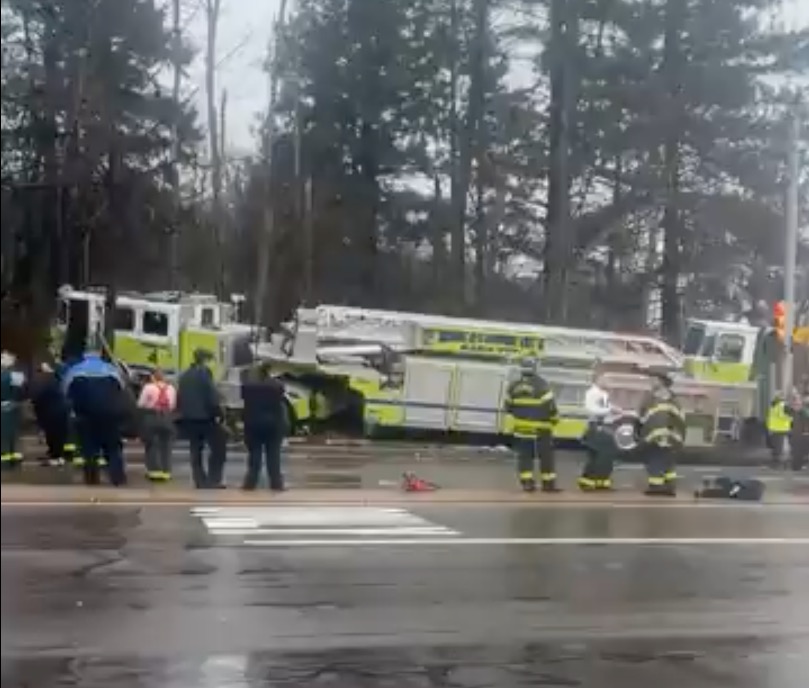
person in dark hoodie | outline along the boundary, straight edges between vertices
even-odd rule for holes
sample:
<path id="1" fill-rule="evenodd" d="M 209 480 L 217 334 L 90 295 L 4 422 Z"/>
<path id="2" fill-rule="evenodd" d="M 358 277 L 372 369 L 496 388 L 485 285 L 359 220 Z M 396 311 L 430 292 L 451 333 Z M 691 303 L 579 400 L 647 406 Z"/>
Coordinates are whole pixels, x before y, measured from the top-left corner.
<path id="1" fill-rule="evenodd" d="M 45 437 L 47 453 L 43 460 L 44 465 L 60 466 L 74 458 L 76 448 L 70 437 L 70 413 L 67 401 L 61 388 L 59 379 L 53 366 L 47 362 L 43 362 L 33 380 L 31 387 L 31 400 L 36 420 Z"/>
<path id="2" fill-rule="evenodd" d="M 242 488 L 250 491 L 256 488 L 261 471 L 262 463 L 266 462 L 270 489 L 274 491 L 283 491 L 284 487 L 281 465 L 281 448 L 287 427 L 283 385 L 271 375 L 268 364 L 262 364 L 255 370 L 250 372 L 242 382 L 241 393 L 243 404 L 243 417 L 245 441 L 248 451 L 248 464 Z"/>
<path id="3" fill-rule="evenodd" d="M 215 489 L 225 487 L 223 480 L 224 465 L 226 457 L 226 435 L 221 423 L 223 416 L 219 395 L 208 363 L 212 357 L 210 352 L 200 349 L 194 352 L 194 362 L 179 378 L 177 398 L 177 412 L 181 432 L 189 442 L 192 476 L 196 489 Z M 204 464 L 203 456 L 206 445 L 211 449 L 207 471 Z"/>
<path id="4" fill-rule="evenodd" d="M 62 381 L 62 389 L 74 414 L 76 431 L 79 441 L 79 449 L 84 461 L 84 475 L 86 484 L 99 484 L 99 461 L 102 457 L 107 465 L 110 481 L 115 486 L 121 486 L 127 483 L 123 455 L 122 429 L 127 419 L 129 404 L 129 392 L 124 379 L 119 369 L 99 354 L 93 352 L 84 354 L 80 361 L 72 365 L 65 371 Z"/>

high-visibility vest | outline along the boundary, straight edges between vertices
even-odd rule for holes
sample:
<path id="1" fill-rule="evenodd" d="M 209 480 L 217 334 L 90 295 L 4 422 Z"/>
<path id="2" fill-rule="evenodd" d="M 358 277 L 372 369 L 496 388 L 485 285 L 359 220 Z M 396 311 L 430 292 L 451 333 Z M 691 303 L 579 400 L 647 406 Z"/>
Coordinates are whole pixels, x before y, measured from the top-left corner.
<path id="1" fill-rule="evenodd" d="M 766 423 L 768 432 L 780 434 L 789 432 L 793 421 L 786 411 L 786 406 L 784 401 L 779 401 L 771 404 L 767 417 Z"/>

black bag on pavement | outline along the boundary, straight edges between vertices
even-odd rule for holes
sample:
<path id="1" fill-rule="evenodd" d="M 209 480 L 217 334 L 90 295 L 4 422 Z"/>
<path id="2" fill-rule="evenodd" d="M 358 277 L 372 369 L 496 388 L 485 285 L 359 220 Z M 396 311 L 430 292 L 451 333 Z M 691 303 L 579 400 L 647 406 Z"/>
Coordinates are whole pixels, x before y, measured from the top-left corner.
<path id="1" fill-rule="evenodd" d="M 697 491 L 696 496 L 700 498 L 721 499 L 733 499 L 745 501 L 761 501 L 765 491 L 765 485 L 761 480 L 753 479 L 734 479 L 723 476 L 705 480 L 701 489 Z"/>

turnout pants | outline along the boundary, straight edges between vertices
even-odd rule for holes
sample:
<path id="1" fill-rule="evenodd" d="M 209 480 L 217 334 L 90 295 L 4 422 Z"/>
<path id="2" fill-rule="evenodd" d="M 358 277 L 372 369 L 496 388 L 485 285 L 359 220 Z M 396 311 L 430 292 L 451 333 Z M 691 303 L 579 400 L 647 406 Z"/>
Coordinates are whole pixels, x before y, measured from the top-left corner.
<path id="1" fill-rule="evenodd" d="M 646 492 L 652 495 L 674 495 L 676 491 L 676 449 L 669 447 L 661 447 L 657 445 L 649 445 L 646 449 L 646 465 L 648 486 Z"/>
<path id="2" fill-rule="evenodd" d="M 101 459 L 105 462 L 111 484 L 118 486 L 126 484 L 126 475 L 123 454 L 123 444 L 119 424 L 116 419 L 98 415 L 84 415 L 76 417 L 75 427 L 78 437 L 80 454 L 84 461 L 83 468 L 85 482 L 89 485 L 98 484 L 100 480 Z"/>
<path id="3" fill-rule="evenodd" d="M 590 423 L 583 439 L 587 454 L 587 458 L 578 482 L 580 489 L 585 490 L 608 490 L 612 488 L 612 475 L 614 467 L 614 440 L 611 433 L 600 424 Z"/>
<path id="4" fill-rule="evenodd" d="M 174 436 L 174 426 L 171 417 L 166 414 L 150 411 L 144 416 L 143 439 L 145 449 L 146 471 L 146 478 L 153 481 L 162 481 L 169 480 L 171 476 L 171 458 Z"/>
<path id="5" fill-rule="evenodd" d="M 283 440 L 282 434 L 273 428 L 258 428 L 245 427 L 245 441 L 248 452 L 247 470 L 242 487 L 248 490 L 254 490 L 258 484 L 263 462 L 266 466 L 270 489 L 280 492 L 284 487 L 281 469 L 281 448 Z"/>
<path id="6" fill-rule="evenodd" d="M 19 464 L 23 457 L 18 448 L 19 433 L 21 410 L 19 405 L 15 402 L 3 402 L 0 419 L 0 460 L 4 466 Z"/>
<path id="7" fill-rule="evenodd" d="M 541 431 L 535 436 L 514 436 L 514 449 L 517 453 L 518 465 L 518 474 L 520 482 L 525 485 L 534 483 L 536 479 L 535 472 L 536 459 L 539 459 L 539 477 L 543 488 L 554 488 L 557 476 L 555 468 L 555 461 L 552 432 L 546 431 Z"/>
<path id="8" fill-rule="evenodd" d="M 45 438 L 47 449 L 47 460 L 52 463 L 74 460 L 76 451 L 76 446 L 70 433 L 70 420 L 68 414 L 59 414 L 43 417 L 40 423 Z"/>

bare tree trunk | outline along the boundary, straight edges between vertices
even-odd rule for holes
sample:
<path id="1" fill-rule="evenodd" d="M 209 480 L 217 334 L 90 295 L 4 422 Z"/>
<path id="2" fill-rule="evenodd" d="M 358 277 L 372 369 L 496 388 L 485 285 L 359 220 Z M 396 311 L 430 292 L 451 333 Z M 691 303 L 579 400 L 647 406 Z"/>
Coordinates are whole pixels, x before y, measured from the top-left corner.
<path id="1" fill-rule="evenodd" d="M 682 268 L 682 224 L 679 205 L 680 197 L 680 120 L 681 101 L 680 97 L 681 45 L 681 33 L 684 20 L 684 4 L 679 0 L 668 0 L 665 11 L 665 26 L 663 76 L 667 96 L 662 103 L 665 111 L 660 115 L 665 128 L 663 171 L 665 180 L 666 198 L 663 220 L 664 239 L 661 284 L 661 326 L 663 337 L 672 343 L 680 342 L 681 303 L 678 283 Z"/>
<path id="2" fill-rule="evenodd" d="M 220 146 L 218 131 L 218 119 L 216 105 L 215 75 L 216 67 L 216 51 L 218 23 L 222 0 L 206 0 L 207 40 L 206 47 L 205 74 L 207 113 L 211 167 L 212 207 L 212 219 L 214 226 L 215 243 L 218 249 L 218 289 L 220 296 L 224 297 L 227 290 L 226 267 L 222 221 L 221 195 L 222 187 L 222 178 Z"/>
<path id="3" fill-rule="evenodd" d="M 486 299 L 487 291 L 486 287 L 487 275 L 487 259 L 489 247 L 488 219 L 485 206 L 485 173 L 484 169 L 486 164 L 483 158 L 482 145 L 478 140 L 477 163 L 477 170 L 475 182 L 475 267 L 474 271 L 475 305 L 476 312 L 481 316 L 485 314 L 487 307 Z"/>
<path id="4" fill-rule="evenodd" d="M 313 214 L 313 181 L 310 175 L 307 179 L 304 185 L 303 214 L 304 246 L 304 304 L 309 307 L 314 306 L 314 259 Z"/>
<path id="5" fill-rule="evenodd" d="M 106 232 L 109 236 L 110 241 L 109 245 L 111 249 L 104 252 L 114 264 L 105 270 L 106 276 L 105 282 L 106 296 L 103 330 L 103 334 L 106 346 L 112 351 L 115 343 L 115 306 L 117 298 L 117 285 L 115 279 L 115 264 L 118 254 L 115 247 L 123 229 L 121 223 L 125 221 L 121 207 L 120 188 L 120 174 L 121 156 L 117 140 L 117 133 L 111 125 L 108 132 L 110 139 L 108 145 L 108 166 L 106 178 L 107 206 L 107 221 Z M 94 342 L 98 333 L 90 333 Z"/>
<path id="6" fill-rule="evenodd" d="M 571 118 L 574 102 L 572 65 L 572 52 L 578 40 L 578 14 L 575 0 L 551 0 L 551 90 L 549 147 L 550 165 L 548 185 L 548 197 L 543 274 L 545 283 L 543 296 L 545 317 L 549 322 L 564 322 L 567 316 L 569 271 L 572 266 L 574 241 L 570 234 L 570 177 L 569 155 Z"/>
<path id="7" fill-rule="evenodd" d="M 431 268 L 431 277 L 433 288 L 433 293 L 440 296 L 436 300 L 444 301 L 443 297 L 446 293 L 446 279 L 447 259 L 445 211 L 440 175 L 434 172 L 433 177 L 433 200 L 430 217 L 430 240 L 432 249 Z M 450 304 L 436 303 L 433 305 L 443 307 Z"/>
<path id="8" fill-rule="evenodd" d="M 266 190 L 261 232 L 259 238 L 258 246 L 256 286 L 254 300 L 254 322 L 257 326 L 265 322 L 267 286 L 269 277 L 269 259 L 275 231 L 275 219 L 272 192 L 273 188 L 272 179 L 272 157 L 275 138 L 275 109 L 279 80 L 277 54 L 278 47 L 285 21 L 287 0 L 282 0 L 274 27 L 274 41 L 269 48 L 269 98 L 263 148 Z"/>
<path id="9" fill-rule="evenodd" d="M 485 83 L 487 68 L 487 50 L 489 11 L 490 0 L 475 0 L 474 9 L 475 26 L 473 43 L 471 47 L 471 77 L 465 136 L 462 138 L 460 179 L 462 188 L 467 189 L 471 179 L 472 157 L 476 159 L 477 167 L 476 190 L 476 228 L 475 299 L 478 312 L 485 311 L 486 254 L 488 249 L 488 232 L 484 200 L 485 194 L 485 179 L 489 172 L 489 162 L 486 158 L 486 138 L 483 120 L 485 105 Z M 465 206 L 466 192 L 463 193 L 462 208 L 458 208 L 458 221 L 463 224 L 466 212 Z"/>
<path id="10" fill-rule="evenodd" d="M 180 282 L 180 260 L 179 255 L 180 237 L 179 214 L 180 197 L 178 163 L 180 147 L 179 138 L 180 94 L 182 73 L 181 52 L 180 0 L 172 0 L 172 50 L 173 72 L 172 99 L 175 109 L 175 116 L 172 125 L 172 136 L 170 156 L 170 179 L 172 187 L 172 223 L 170 239 L 169 283 L 170 289 L 178 289 Z"/>
<path id="11" fill-rule="evenodd" d="M 601 326 L 608 328 L 613 315 L 610 311 L 612 307 L 612 301 L 621 289 L 618 276 L 620 260 L 623 255 L 622 246 L 623 238 L 621 232 L 613 230 L 608 234 L 607 244 L 608 252 L 605 273 L 605 293 L 608 306 L 602 310 L 602 318 Z M 616 155 L 614 163 L 612 199 L 613 204 L 617 206 L 621 202 L 622 192 L 622 161 L 620 155 Z M 615 304 L 615 309 L 622 310 L 624 304 Z"/>
<path id="12" fill-rule="evenodd" d="M 458 155 L 460 128 L 458 113 L 458 85 L 460 66 L 460 28 L 458 0 L 450 0 L 450 47 L 449 141 L 450 205 L 452 209 L 450 229 L 450 257 L 451 267 L 449 272 L 450 282 L 449 287 L 450 305 L 453 310 L 462 310 L 465 293 L 465 228 L 463 220 L 458 222 L 458 208 L 461 203 L 460 196 L 466 193 L 461 191 Z"/>

